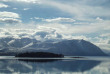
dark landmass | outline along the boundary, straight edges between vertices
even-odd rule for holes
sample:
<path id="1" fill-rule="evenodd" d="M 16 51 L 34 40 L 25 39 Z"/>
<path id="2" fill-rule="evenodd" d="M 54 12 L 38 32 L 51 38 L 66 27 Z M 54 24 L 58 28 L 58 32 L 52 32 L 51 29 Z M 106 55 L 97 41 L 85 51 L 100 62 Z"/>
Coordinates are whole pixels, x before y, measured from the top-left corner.
<path id="1" fill-rule="evenodd" d="M 48 52 L 27 52 L 23 53 L 20 53 L 15 55 L 15 57 L 26 57 L 39 58 L 53 58 L 64 57 L 64 55 L 60 54 L 56 54 Z"/>

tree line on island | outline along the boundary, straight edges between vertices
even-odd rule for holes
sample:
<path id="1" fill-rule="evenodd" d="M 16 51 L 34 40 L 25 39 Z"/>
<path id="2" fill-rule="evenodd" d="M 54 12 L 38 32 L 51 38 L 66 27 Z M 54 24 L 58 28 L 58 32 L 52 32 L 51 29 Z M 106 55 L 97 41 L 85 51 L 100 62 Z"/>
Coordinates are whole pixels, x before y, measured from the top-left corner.
<path id="1" fill-rule="evenodd" d="M 23 53 L 19 53 L 14 56 L 17 57 L 27 57 L 40 58 L 52 58 L 63 57 L 65 56 L 61 54 L 57 54 L 48 52 L 27 52 Z"/>

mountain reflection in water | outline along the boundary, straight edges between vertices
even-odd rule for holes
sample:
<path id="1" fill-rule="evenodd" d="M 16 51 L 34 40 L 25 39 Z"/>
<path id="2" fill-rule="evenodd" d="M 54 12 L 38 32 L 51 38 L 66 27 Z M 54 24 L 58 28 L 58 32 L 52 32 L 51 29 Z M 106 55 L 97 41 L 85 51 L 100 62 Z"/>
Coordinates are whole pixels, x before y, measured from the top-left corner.
<path id="1" fill-rule="evenodd" d="M 47 59 L 45 63 L 45 61 L 41 62 L 43 61 L 40 62 L 40 60 L 38 61 L 34 61 L 33 63 L 31 59 L 31 61 L 27 60 L 24 61 L 22 60 L 23 61 L 19 60 L 12 59 L 14 60 L 7 60 L 5 59 L 3 60 L 4 59 L 0 60 L 0 73 L 17 73 L 19 74 L 24 73 L 28 73 L 37 74 L 35 73 L 40 74 L 48 74 L 46 73 L 50 74 L 54 74 L 55 72 L 55 74 L 59 73 L 62 74 L 63 72 L 67 73 L 66 72 L 70 73 L 74 72 L 72 73 L 77 72 L 84 72 L 89 70 L 100 64 L 100 61 L 96 61 L 84 60 L 57 60 L 59 59 L 55 60 L 54 58 L 54 61 L 48 60 L 47 62 Z"/>
<path id="2" fill-rule="evenodd" d="M 52 62 L 57 61 L 62 59 L 47 59 L 43 58 L 45 59 L 41 59 L 37 58 L 39 59 L 17 59 L 20 61 L 24 61 L 28 63 L 29 62 L 35 62 L 33 63 L 37 62 L 41 63 L 45 62 L 44 63 L 48 62 Z"/>

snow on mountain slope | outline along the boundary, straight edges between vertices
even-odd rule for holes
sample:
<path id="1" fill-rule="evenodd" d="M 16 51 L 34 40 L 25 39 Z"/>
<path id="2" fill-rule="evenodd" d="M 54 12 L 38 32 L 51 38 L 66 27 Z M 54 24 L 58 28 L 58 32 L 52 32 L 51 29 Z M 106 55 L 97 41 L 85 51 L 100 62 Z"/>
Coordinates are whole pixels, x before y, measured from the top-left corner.
<path id="1" fill-rule="evenodd" d="M 30 52 L 35 51 L 33 52 L 37 51 L 36 52 L 40 51 L 45 52 L 51 52 L 56 53 L 63 54 L 67 56 L 105 56 L 106 54 L 102 52 L 100 48 L 99 48 L 93 44 L 84 40 L 66 40 L 58 41 L 54 42 L 54 40 L 52 41 L 46 41 L 42 42 L 35 39 L 25 38 L 18 39 L 10 38 L 1 38 L 0 41 L 0 51 L 3 52 L 8 52 L 6 51 L 10 52 L 14 51 L 19 52 L 28 52 L 26 51 Z"/>
<path id="2" fill-rule="evenodd" d="M 101 50 L 101 49 L 89 42 L 86 41 L 84 40 L 65 40 L 65 41 L 62 41 L 57 43 L 48 43 L 48 42 L 41 44 L 42 45 L 41 47 L 44 47 L 44 49 L 49 47 L 52 47 L 47 50 L 44 50 L 48 52 L 53 52 L 53 53 L 60 53 L 60 54 L 63 54 L 67 56 L 102 56 L 107 54 L 105 54 Z M 37 50 L 37 51 L 41 51 L 41 50 Z M 44 51 L 43 49 L 42 51 Z M 37 49 L 37 48 L 36 49 Z"/>

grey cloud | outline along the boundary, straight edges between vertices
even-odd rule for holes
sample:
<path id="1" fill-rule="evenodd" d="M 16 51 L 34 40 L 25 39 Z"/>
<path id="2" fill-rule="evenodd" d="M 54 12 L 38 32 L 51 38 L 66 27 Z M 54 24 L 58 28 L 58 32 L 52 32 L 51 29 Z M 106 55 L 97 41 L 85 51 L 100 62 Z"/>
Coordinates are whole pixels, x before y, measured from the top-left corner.
<path id="1" fill-rule="evenodd" d="M 51 39 L 62 39 L 62 35 L 56 32 L 56 30 L 51 30 L 53 31 L 49 30 L 51 31 L 40 31 L 36 32 L 33 36 L 36 36 L 34 37 L 39 36 L 40 36 L 41 39 L 46 39 L 44 40 L 48 39 L 46 40 Z"/>
<path id="2" fill-rule="evenodd" d="M 75 20 L 71 18 L 67 18 L 57 17 L 59 18 L 50 19 L 46 19 L 43 21 L 50 22 L 75 22 Z"/>
<path id="3" fill-rule="evenodd" d="M 110 40 L 109 39 L 108 44 L 110 44 Z"/>
<path id="4" fill-rule="evenodd" d="M 43 38 L 50 33 L 42 31 L 41 31 L 39 32 L 38 32 L 34 35 L 40 35 L 41 38 Z"/>
<path id="5" fill-rule="evenodd" d="M 60 17 L 49 19 L 41 18 L 37 17 L 33 17 L 37 20 L 40 20 L 48 22 L 75 22 L 75 20 L 71 18 Z"/>

